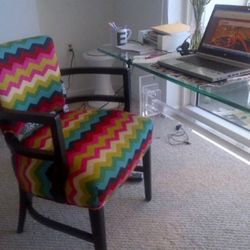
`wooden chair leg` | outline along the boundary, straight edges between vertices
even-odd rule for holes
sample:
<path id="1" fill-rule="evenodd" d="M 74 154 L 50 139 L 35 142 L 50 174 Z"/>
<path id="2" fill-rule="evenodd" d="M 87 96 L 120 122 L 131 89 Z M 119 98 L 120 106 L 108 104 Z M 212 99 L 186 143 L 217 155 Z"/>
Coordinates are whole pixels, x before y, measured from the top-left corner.
<path id="1" fill-rule="evenodd" d="M 94 242 L 95 250 L 107 250 L 106 238 L 105 223 L 104 212 L 104 208 L 100 208 L 102 209 L 94 210 L 90 210 L 89 208 L 89 214 L 90 218 L 91 226 L 93 237 Z"/>
<path id="2" fill-rule="evenodd" d="M 25 220 L 27 212 L 28 203 L 27 196 L 25 192 L 19 188 L 19 217 L 18 222 L 17 233 L 21 233 L 23 232 Z"/>
<path id="3" fill-rule="evenodd" d="M 151 174 L 151 149 L 149 148 L 143 158 L 144 177 L 144 183 L 145 195 L 145 199 L 146 201 L 150 201 L 152 197 L 152 191 Z"/>

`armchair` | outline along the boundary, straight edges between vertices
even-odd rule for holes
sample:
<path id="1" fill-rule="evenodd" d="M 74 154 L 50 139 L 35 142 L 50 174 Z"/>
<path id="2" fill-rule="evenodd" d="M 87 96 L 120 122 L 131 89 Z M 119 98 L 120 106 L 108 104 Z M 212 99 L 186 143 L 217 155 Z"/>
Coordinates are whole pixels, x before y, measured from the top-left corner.
<path id="1" fill-rule="evenodd" d="M 123 68 L 85 68 L 59 69 L 55 48 L 52 39 L 46 36 L 38 36 L 10 42 L 0 45 L 0 126 L 12 156 L 13 168 L 18 182 L 20 198 L 19 203 L 19 217 L 17 229 L 18 234 L 23 232 L 27 210 L 34 219 L 45 225 L 93 243 L 96 250 L 107 250 L 104 215 L 104 208 L 105 204 L 114 191 L 124 183 L 133 170 L 143 171 L 146 202 L 151 200 L 151 190 L 150 149 L 153 125 L 149 119 L 130 114 L 129 93 L 129 72 Z M 123 76 L 124 96 L 79 96 L 67 98 L 63 95 L 60 76 L 68 74 L 110 74 Z M 82 207 L 88 209 L 92 229 L 88 232 L 58 222 L 45 217 L 36 211 L 32 204 L 32 197 L 38 197 L 56 202 Z M 81 109 L 64 112 L 63 108 L 65 104 L 82 101 L 90 101 L 92 100 L 115 102 L 120 102 L 124 104 L 124 110 L 109 110 Z M 137 164 L 142 157 L 144 165 L 137 168 Z"/>

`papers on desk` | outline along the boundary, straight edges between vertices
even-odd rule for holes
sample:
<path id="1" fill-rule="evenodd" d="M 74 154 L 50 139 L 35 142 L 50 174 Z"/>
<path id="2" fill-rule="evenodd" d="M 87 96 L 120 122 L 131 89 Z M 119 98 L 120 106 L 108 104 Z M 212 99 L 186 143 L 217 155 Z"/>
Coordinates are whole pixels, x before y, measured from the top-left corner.
<path id="1" fill-rule="evenodd" d="M 141 54 L 149 54 L 155 50 L 155 48 L 151 46 L 145 45 L 143 45 L 139 43 L 127 43 L 127 44 L 120 46 L 118 46 L 116 47 L 122 50 L 134 52 Z"/>
<path id="2" fill-rule="evenodd" d="M 167 24 L 156 26 L 150 27 L 156 32 L 165 35 L 173 35 L 175 33 L 186 32 L 190 31 L 190 26 L 182 23 L 175 23 L 171 24 Z"/>
<path id="3" fill-rule="evenodd" d="M 169 57 L 169 53 L 164 52 L 160 51 L 155 51 L 150 54 L 146 55 L 142 55 L 134 56 L 133 59 L 133 63 L 156 63 L 157 61 L 167 59 Z"/>
<path id="4" fill-rule="evenodd" d="M 126 45 L 118 46 L 116 47 L 118 48 L 125 51 L 131 52 L 135 52 L 139 54 L 140 55 L 132 55 L 132 59 L 134 63 L 154 63 L 160 60 L 166 59 L 167 55 L 169 55 L 170 54 L 164 51 L 158 50 L 157 51 L 154 47 L 147 45 L 142 45 L 139 43 L 127 43 Z"/>

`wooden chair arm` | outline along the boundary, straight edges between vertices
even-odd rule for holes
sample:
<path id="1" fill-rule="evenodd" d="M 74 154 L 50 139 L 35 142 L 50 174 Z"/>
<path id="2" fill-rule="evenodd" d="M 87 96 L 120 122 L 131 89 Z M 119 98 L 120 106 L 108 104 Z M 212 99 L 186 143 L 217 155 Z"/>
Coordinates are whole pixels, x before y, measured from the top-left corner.
<path id="1" fill-rule="evenodd" d="M 65 148 L 64 141 L 60 119 L 59 114 L 55 114 L 42 112 L 41 113 L 33 112 L 19 111 L 11 110 L 0 108 L 0 121 L 2 122 L 6 121 L 17 122 L 30 122 L 37 123 L 50 126 L 51 129 L 54 151 L 42 150 L 36 149 L 32 149 L 24 147 L 15 136 L 11 133 L 6 132 L 5 135 L 6 140 L 10 147 L 13 153 L 16 153 L 30 157 L 35 158 L 47 160 L 51 160 L 62 161 L 65 157 Z M 66 164 L 66 160 L 63 160 L 62 164 Z"/>
<path id="2" fill-rule="evenodd" d="M 91 101 L 95 100 L 99 101 L 116 102 L 123 102 L 125 106 L 124 109 L 126 111 L 130 111 L 130 78 L 129 69 L 125 68 L 117 67 L 76 67 L 72 68 L 67 68 L 61 69 L 61 75 L 63 76 L 67 75 L 84 74 L 100 74 L 117 75 L 121 75 L 123 78 L 123 96 L 98 95 L 82 95 L 71 97 L 66 98 L 66 102 L 69 103 L 85 101 Z"/>

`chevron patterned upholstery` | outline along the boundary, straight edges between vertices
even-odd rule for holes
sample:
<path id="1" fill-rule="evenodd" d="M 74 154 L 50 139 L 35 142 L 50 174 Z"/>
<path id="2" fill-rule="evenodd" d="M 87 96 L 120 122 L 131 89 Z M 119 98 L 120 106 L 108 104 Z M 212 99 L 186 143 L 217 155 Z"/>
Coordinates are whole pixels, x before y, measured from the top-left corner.
<path id="1" fill-rule="evenodd" d="M 123 183 L 134 168 L 151 143 L 152 123 L 149 119 L 139 117 L 123 111 L 108 111 L 92 110 L 79 110 L 66 113 L 60 112 L 62 126 L 66 149 L 68 173 L 65 185 L 66 203 L 92 209 L 101 208 L 113 191 Z M 65 103 L 60 82 L 61 78 L 54 46 L 51 38 L 44 36 L 40 36 L 12 42 L 0 45 L 0 105 L 5 108 L 22 111 L 48 112 L 62 110 Z M 51 188 L 53 179 L 51 171 L 53 163 L 49 161 L 29 158 L 18 154 L 15 157 L 15 168 L 17 177 L 23 190 L 44 198 L 53 199 L 54 195 Z M 45 126 L 37 129 L 22 141 L 23 145 L 30 148 L 53 150 L 51 131 L 49 127 Z M 19 134 L 24 125 L 22 122 L 17 124 L 9 124 L 2 129 Z"/>
<path id="2" fill-rule="evenodd" d="M 50 112 L 56 110 L 61 110 L 64 104 L 64 99 L 62 91 L 60 71 L 59 68 L 55 48 L 52 39 L 46 36 L 39 36 L 6 43 L 0 45 L 0 102 L 1 106 L 8 109 L 23 111 Z M 4 129 L 11 130 L 15 133 L 19 133 L 24 126 L 23 122 L 5 127 Z"/>
<path id="3" fill-rule="evenodd" d="M 67 152 L 67 156 L 69 172 L 65 187 L 67 203 L 74 205 L 92 208 L 99 208 L 103 206 L 106 200 L 115 189 L 123 183 L 134 168 L 151 141 L 152 123 L 150 120 L 120 111 L 112 111 L 82 110 L 62 114 L 61 117 Z M 53 199 L 53 195 L 50 191 L 50 181 L 49 168 L 52 163 L 44 161 L 36 160 L 21 156 L 17 156 L 17 175 L 25 191 L 33 193 L 39 196 L 45 197 Z M 34 134 L 23 141 L 24 145 L 33 148 L 52 149 L 51 133 L 49 127 L 43 127 L 36 131 Z"/>

